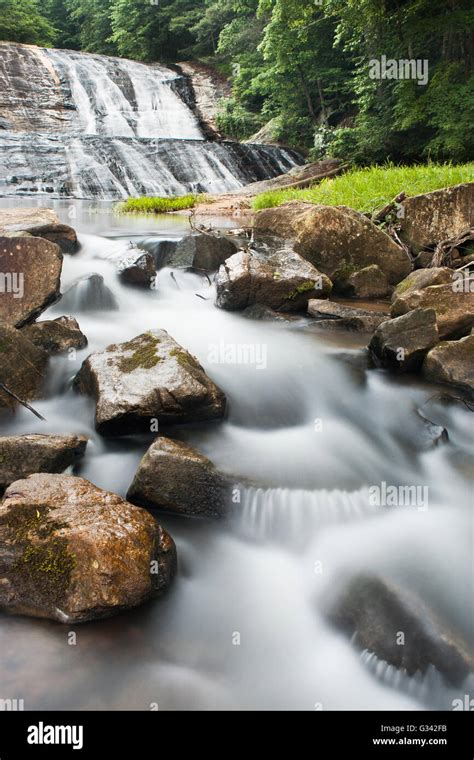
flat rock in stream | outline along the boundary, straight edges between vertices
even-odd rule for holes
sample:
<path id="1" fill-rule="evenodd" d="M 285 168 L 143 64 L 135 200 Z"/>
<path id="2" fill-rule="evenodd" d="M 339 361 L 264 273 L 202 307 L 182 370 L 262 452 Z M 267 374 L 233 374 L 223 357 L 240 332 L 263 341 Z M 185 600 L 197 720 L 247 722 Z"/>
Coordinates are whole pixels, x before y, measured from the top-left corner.
<path id="1" fill-rule="evenodd" d="M 43 238 L 58 245 L 63 253 L 74 253 L 79 249 L 77 235 L 74 229 L 68 225 L 62 224 L 54 211 L 47 208 L 9 208 L 0 210 L 0 236 L 15 237 L 26 235 Z"/>
<path id="2" fill-rule="evenodd" d="M 184 443 L 160 436 L 150 447 L 142 459 L 132 483 L 127 493 L 127 498 L 130 502 L 147 507 L 190 516 L 219 517 L 226 513 L 229 505 L 231 487 L 229 479 L 217 470 L 211 461 L 192 447 Z"/>
<path id="3" fill-rule="evenodd" d="M 0 437 L 0 490 L 4 489 L 16 480 L 23 479 L 34 473 L 60 473 L 75 463 L 84 455 L 87 444 L 87 436 L 77 435 L 26 434 Z"/>
<path id="4" fill-rule="evenodd" d="M 20 327 L 32 321 L 60 297 L 60 281 L 62 266 L 62 255 L 57 245 L 41 238 L 25 237 L 6 238 L 0 236 L 0 321 L 15 327 Z"/>
<path id="5" fill-rule="evenodd" d="M 130 504 L 117 495 L 99 488 L 84 479 L 64 475 L 38 474 L 15 482 L 8 488 L 0 507 L 0 607 L 11 613 L 47 618 L 66 623 L 77 623 L 109 616 L 138 605 L 163 591 L 169 584 L 176 570 L 176 551 L 173 540 L 147 511 Z"/>
<path id="6" fill-rule="evenodd" d="M 87 339 L 80 329 L 78 322 L 72 317 L 63 316 L 56 319 L 37 322 L 26 326 L 21 330 L 22 334 L 35 345 L 41 348 L 50 354 L 57 354 L 64 353 L 72 349 L 80 350 L 86 347 L 88 343 Z"/>
<path id="7" fill-rule="evenodd" d="M 93 397 L 96 402 L 96 428 L 103 435 L 124 435 L 135 432 L 152 430 L 154 422 L 165 425 L 222 418 L 225 412 L 226 402 L 224 394 L 209 378 L 197 360 L 183 348 L 164 330 L 150 330 L 125 343 L 111 345 L 105 351 L 94 353 L 86 359 L 74 382 L 77 390 Z"/>
<path id="8" fill-rule="evenodd" d="M 308 301 L 312 298 L 329 296 L 332 286 L 328 277 L 320 272 L 316 268 L 293 251 L 284 249 L 267 256 L 257 252 L 241 251 L 230 257 L 220 268 L 216 278 L 216 305 L 229 311 L 242 310 L 257 304 L 266 306 L 276 311 L 287 312 L 306 310 Z"/>
<path id="9" fill-rule="evenodd" d="M 333 301 L 320 299 L 311 299 L 308 303 L 308 315 L 323 323 L 325 327 L 330 327 L 337 329 L 360 332 L 373 332 L 377 327 L 388 319 L 388 314 L 358 308 L 350 307 L 344 305 Z"/>
<path id="10" fill-rule="evenodd" d="M 439 338 L 435 312 L 431 309 L 417 309 L 400 317 L 383 322 L 376 330 L 369 345 L 369 350 L 376 365 L 381 366 L 396 372 L 408 372 L 417 371 L 421 366 L 426 353 L 438 342 Z"/>
<path id="11" fill-rule="evenodd" d="M 35 345 L 23 335 L 23 331 L 4 324 L 0 322 L 0 382 L 24 401 L 30 401 L 40 397 L 43 389 L 49 357 L 45 351 Z M 14 411 L 19 404 L 0 387 L 0 411 Z"/>
<path id="12" fill-rule="evenodd" d="M 357 646 L 375 653 L 377 657 L 400 669 L 405 669 L 411 675 L 418 671 L 425 672 L 431 664 L 453 685 L 460 685 L 468 674 L 474 670 L 474 659 L 472 651 L 450 631 L 416 595 L 382 578 L 362 574 L 351 581 L 328 611 L 330 620 L 350 636 L 356 633 L 355 642 Z M 404 633 L 404 645 L 399 644 L 399 633 Z"/>

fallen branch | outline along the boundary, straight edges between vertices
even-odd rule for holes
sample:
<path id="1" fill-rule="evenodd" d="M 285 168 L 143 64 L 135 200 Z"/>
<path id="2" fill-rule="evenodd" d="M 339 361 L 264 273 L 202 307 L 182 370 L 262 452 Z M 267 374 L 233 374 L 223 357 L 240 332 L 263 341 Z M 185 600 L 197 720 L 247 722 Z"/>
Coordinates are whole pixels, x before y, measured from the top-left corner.
<path id="1" fill-rule="evenodd" d="M 280 190 L 295 189 L 309 187 L 313 184 L 319 183 L 321 181 L 326 178 L 331 178 L 329 177 L 335 176 L 343 171 L 348 168 L 349 164 L 345 164 L 341 166 L 327 172 L 317 175 L 289 184 L 281 185 L 271 189 Z"/>
<path id="2" fill-rule="evenodd" d="M 396 196 L 396 197 L 377 212 L 373 213 L 371 218 L 374 223 L 378 223 L 383 221 L 391 212 L 396 211 L 397 207 L 406 197 L 406 193 L 403 191 Z"/>
<path id="3" fill-rule="evenodd" d="M 2 390 L 31 412 L 38 418 L 43 421 L 47 421 L 44 417 L 31 406 L 26 402 L 17 396 L 14 392 L 7 388 L 4 384 L 0 382 L 0 389 Z"/>
<path id="4" fill-rule="evenodd" d="M 453 267 L 453 260 L 452 255 L 455 250 L 469 242 L 474 240 L 474 227 L 465 230 L 455 239 L 441 241 L 436 247 L 431 261 L 429 267 L 439 267 L 444 266 Z"/>

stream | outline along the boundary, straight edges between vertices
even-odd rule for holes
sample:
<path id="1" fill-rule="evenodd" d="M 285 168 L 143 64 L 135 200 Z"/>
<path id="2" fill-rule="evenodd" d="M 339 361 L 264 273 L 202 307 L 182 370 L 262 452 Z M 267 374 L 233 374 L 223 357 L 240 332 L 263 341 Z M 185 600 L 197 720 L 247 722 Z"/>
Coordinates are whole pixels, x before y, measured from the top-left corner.
<path id="1" fill-rule="evenodd" d="M 123 496 L 152 437 L 103 440 L 94 432 L 92 400 L 75 395 L 70 384 L 87 354 L 154 328 L 163 328 L 192 353 L 226 394 L 230 405 L 224 422 L 178 427 L 170 433 L 192 444 L 232 477 L 257 480 L 263 487 L 246 489 L 230 518 L 214 522 L 156 515 L 178 544 L 179 574 L 164 597 L 118 617 L 70 628 L 52 622 L 2 616 L 0 620 L 0 697 L 24 699 L 25 709 L 138 709 L 291 709 L 316 710 L 451 708 L 452 699 L 463 695 L 469 687 L 449 688 L 434 669 L 411 677 L 362 650 L 329 624 L 324 611 L 346 579 L 361 571 L 378 573 L 413 590 L 467 639 L 471 635 L 472 565 L 473 529 L 468 461 L 474 450 L 471 414 L 460 404 L 442 404 L 436 397 L 437 389 L 410 378 L 397 379 L 377 370 L 366 370 L 360 360 L 365 336 L 317 330 L 304 318 L 287 321 L 254 320 L 215 308 L 213 287 L 204 277 L 182 271 L 159 270 L 155 290 L 145 291 L 121 285 L 112 260 L 132 242 L 179 238 L 190 233 L 185 216 L 117 217 L 108 203 L 50 200 L 61 219 L 78 230 L 81 252 L 64 258 L 62 285 L 95 271 L 102 275 L 118 302 L 118 311 L 83 311 L 79 297 L 74 315 L 90 343 L 87 349 L 51 360 L 46 398 L 34 404 L 47 421 L 39 421 L 23 408 L 2 433 L 83 433 L 90 437 L 86 455 L 74 473 Z M 369 506 L 368 488 L 382 483 L 423 486 L 430 497 L 426 508 Z M 432 446 L 417 410 L 421 408 L 429 420 L 448 429 L 449 441 Z M 225 361 L 225 347 L 254 346 L 258 362 L 236 364 Z M 63 315 L 60 301 L 41 316 L 43 320 Z M 215 219 L 213 225 L 232 226 L 232 221 Z M 18 199 L 0 205 L 20 205 Z"/>

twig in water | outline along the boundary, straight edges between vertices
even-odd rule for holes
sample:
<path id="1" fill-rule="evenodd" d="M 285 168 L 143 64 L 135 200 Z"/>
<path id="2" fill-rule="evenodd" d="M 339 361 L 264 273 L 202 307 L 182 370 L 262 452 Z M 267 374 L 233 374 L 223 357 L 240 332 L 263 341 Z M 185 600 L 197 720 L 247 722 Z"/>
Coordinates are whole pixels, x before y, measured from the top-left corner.
<path id="1" fill-rule="evenodd" d="M 0 388 L 6 393 L 34 414 L 38 418 L 43 421 L 47 420 L 38 412 L 26 402 L 18 397 L 14 392 L 7 388 L 4 384 L 0 382 Z"/>
<path id="2" fill-rule="evenodd" d="M 209 300 L 208 298 L 203 296 L 203 295 L 196 293 L 195 292 L 195 296 L 197 296 L 197 297 L 202 299 L 203 300 Z"/>
<path id="3" fill-rule="evenodd" d="M 178 290 L 180 287 L 174 274 L 174 272 L 170 272 L 170 275 L 174 282 Z"/>

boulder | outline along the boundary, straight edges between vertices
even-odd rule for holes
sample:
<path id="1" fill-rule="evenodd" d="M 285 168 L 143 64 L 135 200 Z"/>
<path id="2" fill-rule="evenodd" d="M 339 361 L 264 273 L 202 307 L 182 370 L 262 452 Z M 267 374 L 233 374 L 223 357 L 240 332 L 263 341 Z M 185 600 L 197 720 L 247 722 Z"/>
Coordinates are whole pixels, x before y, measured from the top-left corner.
<path id="1" fill-rule="evenodd" d="M 84 455 L 88 438 L 81 435 L 49 435 L 29 434 L 4 437 L 0 437 L 0 489 L 2 490 L 15 481 L 25 478 L 34 473 L 60 473 L 70 466 L 74 464 Z"/>
<path id="2" fill-rule="evenodd" d="M 273 209 L 266 209 L 256 214 L 255 225 L 256 232 L 278 235 L 294 241 L 294 250 L 332 279 L 345 279 L 354 272 L 374 264 L 385 274 L 390 284 L 395 285 L 412 271 L 412 263 L 403 249 L 390 237 L 365 216 L 347 207 L 325 206 L 292 202 Z"/>
<path id="3" fill-rule="evenodd" d="M 88 343 L 86 336 L 81 331 L 78 322 L 72 317 L 63 316 L 53 320 L 47 320 L 27 325 L 21 330 L 22 334 L 35 345 L 43 349 L 50 354 L 57 354 L 66 352 L 71 349 L 79 350 L 85 348 Z"/>
<path id="4" fill-rule="evenodd" d="M 77 312 L 100 311 L 112 311 L 118 309 L 118 304 L 112 291 L 105 285 L 104 278 L 95 272 L 81 277 L 72 282 L 65 290 L 61 300 L 61 308 L 68 311 Z"/>
<path id="5" fill-rule="evenodd" d="M 448 626 L 433 613 L 417 595 L 382 578 L 368 575 L 359 575 L 349 582 L 336 601 L 328 610 L 329 619 L 350 636 L 355 635 L 354 641 L 357 646 L 375 653 L 378 658 L 400 669 L 405 669 L 410 676 L 419 671 L 424 672 L 433 665 L 451 684 L 459 686 L 474 667 L 473 655 L 466 643 L 460 640 L 450 631 Z M 404 646 L 399 644 L 399 633 L 404 632 Z"/>
<path id="6" fill-rule="evenodd" d="M 434 285 L 452 284 L 453 270 L 447 267 L 432 267 L 434 268 L 418 269 L 412 272 L 403 280 L 397 285 L 392 295 L 392 301 L 413 291 L 419 290 Z"/>
<path id="7" fill-rule="evenodd" d="M 400 220 L 400 238 L 408 244 L 414 253 L 419 252 L 422 248 L 433 247 L 442 241 L 456 238 L 467 229 L 474 226 L 474 183 L 467 183 L 440 190 L 407 198 L 402 203 L 404 215 Z"/>
<path id="8" fill-rule="evenodd" d="M 193 269 L 208 272 L 217 271 L 223 262 L 238 251 L 236 243 L 221 235 L 199 233 L 186 236 L 178 242 L 172 251 L 171 249 L 166 261 L 166 266 Z"/>
<path id="9" fill-rule="evenodd" d="M 362 309 L 349 307 L 332 301 L 319 299 L 311 299 L 308 303 L 308 314 L 317 320 L 325 323 L 325 327 L 328 323 L 336 329 L 342 329 L 359 332 L 373 332 L 377 327 L 388 319 L 388 314 Z"/>
<path id="10" fill-rule="evenodd" d="M 20 327 L 32 321 L 48 307 L 60 297 L 60 280 L 62 265 L 62 255 L 57 245 L 48 241 L 31 237 L 20 237 L 12 238 L 0 237 L 0 321 L 15 327 Z"/>
<path id="11" fill-rule="evenodd" d="M 150 447 L 142 459 L 132 483 L 127 493 L 127 499 L 132 503 L 151 508 L 191 516 L 218 517 L 226 513 L 229 504 L 231 487 L 227 478 L 217 470 L 211 461 L 187 444 L 160 436 Z"/>
<path id="12" fill-rule="evenodd" d="M 105 351 L 94 353 L 85 360 L 74 382 L 77 391 L 93 396 L 96 402 L 96 428 L 103 435 L 122 435 L 140 431 L 151 431 L 151 421 L 159 420 L 159 425 L 215 419 L 224 417 L 226 402 L 224 394 L 208 377 L 197 360 L 183 348 L 164 330 L 152 330 L 124 343 L 110 345 Z"/>
<path id="13" fill-rule="evenodd" d="M 72 227 L 62 224 L 54 211 L 47 208 L 10 208 L 8 209 L 0 209 L 0 236 L 15 237 L 24 235 L 44 238 L 58 245 L 63 253 L 75 253 L 78 249 L 78 244 L 76 232 Z"/>
<path id="14" fill-rule="evenodd" d="M 415 291 L 411 290 L 398 296 L 391 308 L 391 317 L 397 317 L 416 309 L 432 309 L 436 312 L 436 316 L 440 339 L 463 337 L 469 332 L 474 325 L 474 292 L 455 290 L 456 282 L 449 284 L 429 286 Z"/>
<path id="15" fill-rule="evenodd" d="M 410 372 L 418 370 L 421 366 L 425 355 L 439 340 L 436 318 L 436 314 L 433 309 L 417 309 L 401 317 L 383 322 L 376 330 L 369 345 L 369 350 L 376 366 L 381 366 L 396 372 Z"/>
<path id="16" fill-rule="evenodd" d="M 171 538 L 148 512 L 130 504 L 117 495 L 100 489 L 82 478 L 53 474 L 36 474 L 12 484 L 7 490 L 0 508 L 0 607 L 9 612 L 47 618 L 70 624 L 105 617 L 138 605 L 163 591 L 169 584 L 176 568 L 176 550 Z"/>
<path id="17" fill-rule="evenodd" d="M 120 260 L 117 265 L 118 273 L 121 281 L 125 284 L 148 288 L 150 288 L 155 279 L 157 271 L 154 258 L 152 254 L 146 251 L 135 250 Z"/>
<path id="18" fill-rule="evenodd" d="M 358 270 L 350 272 L 344 276 L 344 269 L 341 278 L 336 271 L 334 278 L 334 289 L 338 292 L 351 298 L 370 299 L 384 298 L 391 293 L 392 289 L 384 272 L 380 269 L 378 265 L 374 264 Z"/>
<path id="19" fill-rule="evenodd" d="M 242 310 L 255 304 L 260 304 L 281 312 L 305 310 L 309 299 L 325 297 L 330 294 L 332 285 L 328 277 L 320 272 L 312 265 L 297 254 L 289 250 L 280 250 L 268 256 L 254 252 L 239 252 L 230 257 L 220 268 L 216 278 L 216 305 L 227 310 Z"/>
<path id="20" fill-rule="evenodd" d="M 444 341 L 435 346 L 427 355 L 424 361 L 422 370 L 425 378 L 431 381 L 452 385 L 474 393 L 474 333 L 464 338 L 456 341 Z"/>
<path id="21" fill-rule="evenodd" d="M 0 322 L 0 382 L 24 401 L 30 401 L 40 396 L 44 384 L 49 355 L 23 336 L 22 332 Z M 0 388 L 0 411 L 14 410 L 18 402 Z"/>

